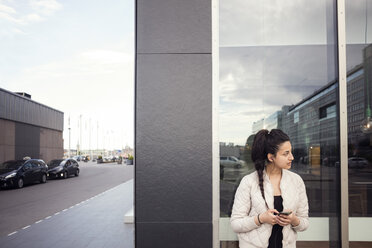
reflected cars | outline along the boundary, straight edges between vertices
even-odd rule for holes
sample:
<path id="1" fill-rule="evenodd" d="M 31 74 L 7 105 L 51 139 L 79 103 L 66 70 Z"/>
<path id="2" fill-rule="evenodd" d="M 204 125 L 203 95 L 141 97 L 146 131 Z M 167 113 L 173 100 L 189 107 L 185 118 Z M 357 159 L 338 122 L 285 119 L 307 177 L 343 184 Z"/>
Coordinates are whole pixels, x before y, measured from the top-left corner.
<path id="1" fill-rule="evenodd" d="M 0 184 L 1 188 L 7 187 L 11 187 L 22 188 L 25 184 L 29 184 L 38 181 L 41 183 L 46 183 L 47 179 L 47 175 L 48 167 L 43 160 L 37 159 L 29 159 L 27 160 L 10 160 L 5 162 L 0 165 Z"/>
<path id="2" fill-rule="evenodd" d="M 365 158 L 361 157 L 350 157 L 348 160 L 348 164 L 349 168 L 366 168 L 368 166 L 368 162 Z"/>
<path id="3" fill-rule="evenodd" d="M 67 178 L 71 175 L 79 176 L 80 171 L 79 169 L 79 165 L 77 161 L 73 159 L 55 159 L 48 162 L 48 170 L 49 178 L 62 178 L 66 179 Z"/>
<path id="4" fill-rule="evenodd" d="M 240 160 L 237 158 L 233 156 L 221 156 L 220 159 L 220 166 L 226 167 L 237 168 L 242 168 L 240 167 L 244 166 L 244 161 Z"/>
<path id="5" fill-rule="evenodd" d="M 348 165 L 349 169 L 362 169 L 368 167 L 368 160 L 362 157 L 349 157 L 348 160 Z M 336 167 L 338 167 L 340 166 L 340 162 L 338 160 L 335 164 Z"/>

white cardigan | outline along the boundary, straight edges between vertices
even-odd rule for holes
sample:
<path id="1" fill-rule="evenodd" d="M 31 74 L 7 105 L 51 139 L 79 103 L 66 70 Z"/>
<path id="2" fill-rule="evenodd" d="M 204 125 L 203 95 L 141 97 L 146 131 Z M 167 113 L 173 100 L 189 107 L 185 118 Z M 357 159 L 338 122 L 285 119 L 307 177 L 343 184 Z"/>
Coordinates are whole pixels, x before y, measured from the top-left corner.
<path id="1" fill-rule="evenodd" d="M 260 190 L 257 172 L 257 170 L 242 179 L 235 195 L 234 203 L 230 220 L 233 231 L 237 233 L 239 240 L 239 248 L 247 248 L 268 247 L 270 237 L 272 230 L 272 225 L 265 223 L 261 225 L 257 226 L 254 220 L 254 217 L 267 211 L 265 203 Z M 296 247 L 297 232 L 306 230 L 309 224 L 308 217 L 308 202 L 305 185 L 301 177 L 293 172 L 283 169 L 280 187 L 283 200 L 283 209 L 291 209 L 300 220 L 300 224 L 295 227 L 288 225 L 283 228 L 283 248 L 291 248 Z M 269 178 L 264 170 L 263 176 L 264 180 L 264 189 L 266 201 L 270 209 L 274 209 L 274 201 L 273 188 Z"/>

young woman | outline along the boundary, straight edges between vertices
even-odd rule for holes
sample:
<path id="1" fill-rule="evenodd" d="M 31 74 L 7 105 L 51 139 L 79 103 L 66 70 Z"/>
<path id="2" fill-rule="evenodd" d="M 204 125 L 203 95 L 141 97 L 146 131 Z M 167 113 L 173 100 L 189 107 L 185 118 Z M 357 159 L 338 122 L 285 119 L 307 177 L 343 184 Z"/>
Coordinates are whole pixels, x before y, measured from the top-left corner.
<path id="1" fill-rule="evenodd" d="M 252 160 L 255 165 L 256 171 L 244 177 L 241 182 L 236 192 L 231 217 L 231 224 L 232 228 L 238 235 L 240 248 L 261 247 L 296 247 L 297 232 L 306 230 L 309 224 L 308 219 L 308 202 L 304 183 L 300 176 L 294 173 L 289 171 L 293 159 L 291 143 L 288 136 L 282 131 L 278 129 L 274 129 L 270 131 L 264 129 L 256 133 L 252 147 Z"/>

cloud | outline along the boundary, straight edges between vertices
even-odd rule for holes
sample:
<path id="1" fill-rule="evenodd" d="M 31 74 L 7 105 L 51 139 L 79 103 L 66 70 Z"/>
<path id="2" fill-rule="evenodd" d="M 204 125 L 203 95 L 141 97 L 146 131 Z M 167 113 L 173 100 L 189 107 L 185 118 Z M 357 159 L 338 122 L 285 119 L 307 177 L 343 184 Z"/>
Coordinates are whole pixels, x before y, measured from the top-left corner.
<path id="1" fill-rule="evenodd" d="M 125 63 L 131 61 L 133 61 L 134 58 L 128 54 L 127 53 L 109 50 L 90 50 L 92 51 L 87 51 L 80 54 L 81 57 L 84 58 L 94 61 L 101 64 L 106 64 Z"/>
<path id="2" fill-rule="evenodd" d="M 0 12 L 11 14 L 15 14 L 16 12 L 14 8 L 10 7 L 0 3 Z"/>
<path id="3" fill-rule="evenodd" d="M 41 13 L 45 15 L 51 15 L 55 12 L 63 8 L 62 7 L 62 6 L 58 1 L 54 0 L 32 0 L 30 1 L 30 5 L 37 13 Z"/>
<path id="4" fill-rule="evenodd" d="M 2 27 L 4 31 L 0 32 L 0 36 L 5 36 L 12 37 L 12 36 L 21 34 L 23 35 L 27 33 L 22 30 L 25 26 L 35 23 L 44 21 L 56 12 L 62 9 L 62 5 L 55 0 L 30 0 L 29 3 L 23 2 L 13 1 L 0 3 L 0 20 L 3 20 Z"/>
<path id="5" fill-rule="evenodd" d="M 220 42 L 221 46 L 246 46 L 269 45 L 309 44 L 325 44 L 327 40 L 327 23 L 333 18 L 328 18 L 329 14 L 326 10 L 327 1 L 319 0 L 310 1 L 296 0 L 285 0 L 279 1 L 261 0 L 263 1 L 230 0 L 220 2 Z"/>
<path id="6" fill-rule="evenodd" d="M 26 20 L 28 22 L 37 22 L 42 21 L 45 19 L 40 16 L 41 15 L 35 14 L 30 14 L 26 16 L 25 15 L 24 20 Z"/>

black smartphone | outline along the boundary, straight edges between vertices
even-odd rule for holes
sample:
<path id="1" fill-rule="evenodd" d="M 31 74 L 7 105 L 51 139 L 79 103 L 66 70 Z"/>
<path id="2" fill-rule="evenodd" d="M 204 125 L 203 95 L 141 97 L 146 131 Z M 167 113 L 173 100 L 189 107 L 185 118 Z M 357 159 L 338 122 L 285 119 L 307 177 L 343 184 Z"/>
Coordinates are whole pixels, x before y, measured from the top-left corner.
<path id="1" fill-rule="evenodd" d="M 283 211 L 278 213 L 280 214 L 278 215 L 286 215 L 287 216 L 291 214 L 293 212 L 287 212 Z"/>

